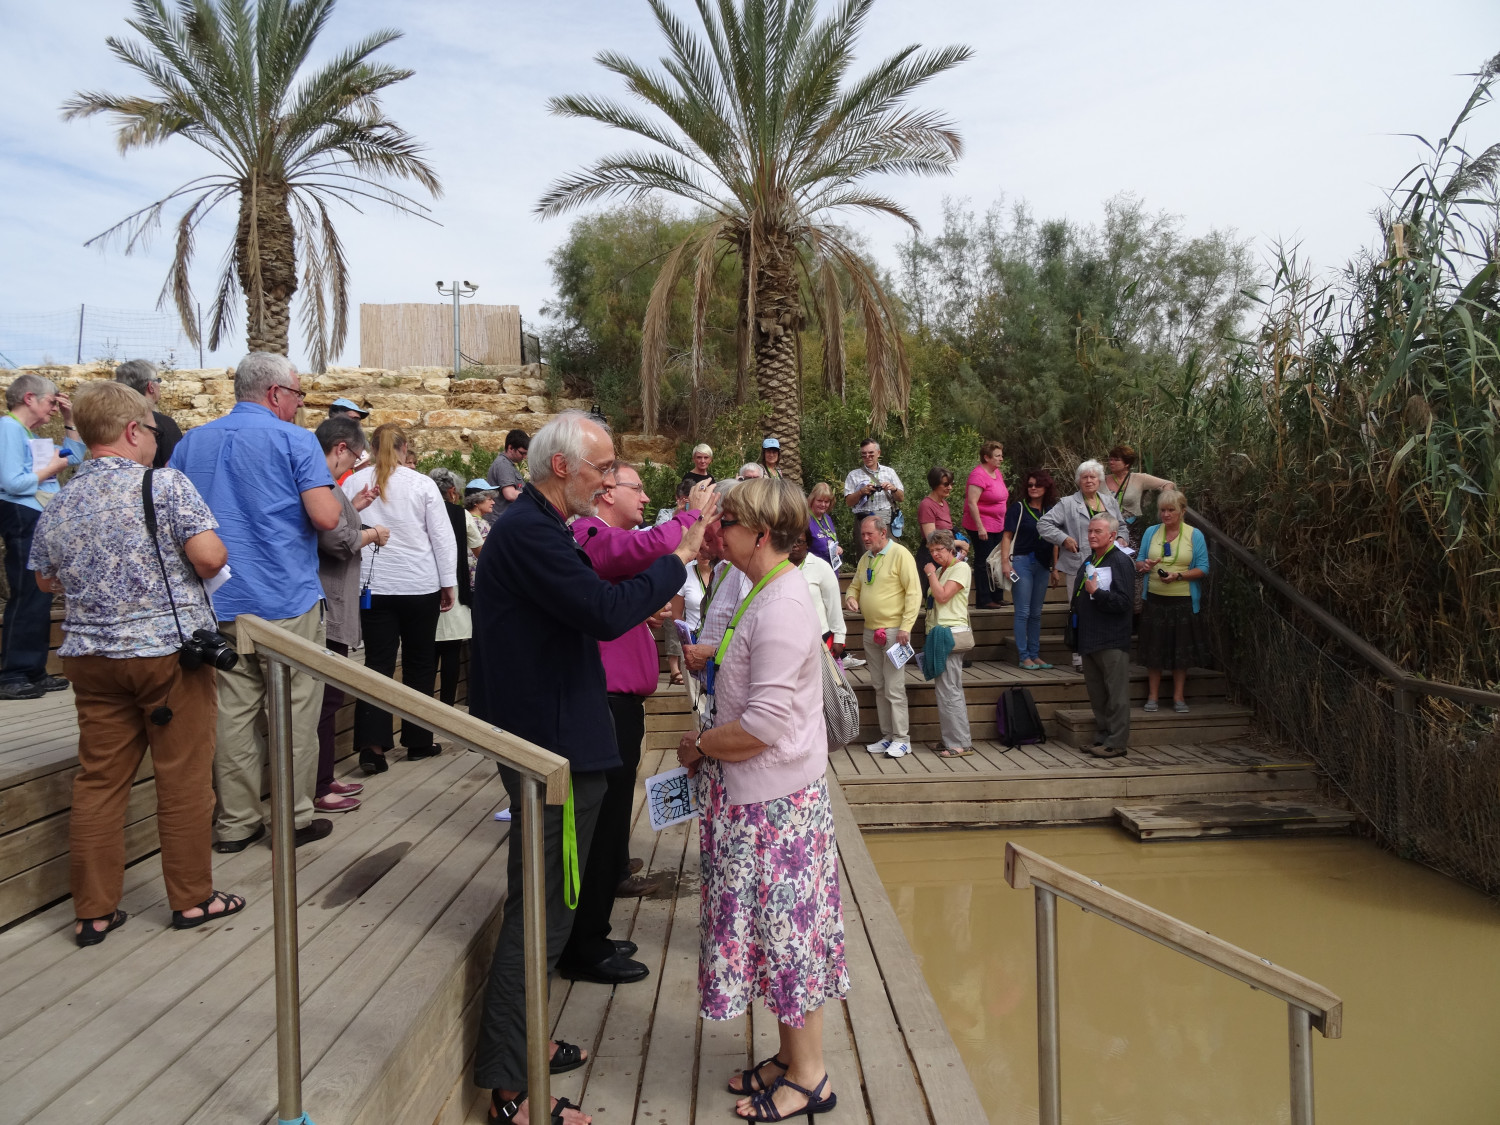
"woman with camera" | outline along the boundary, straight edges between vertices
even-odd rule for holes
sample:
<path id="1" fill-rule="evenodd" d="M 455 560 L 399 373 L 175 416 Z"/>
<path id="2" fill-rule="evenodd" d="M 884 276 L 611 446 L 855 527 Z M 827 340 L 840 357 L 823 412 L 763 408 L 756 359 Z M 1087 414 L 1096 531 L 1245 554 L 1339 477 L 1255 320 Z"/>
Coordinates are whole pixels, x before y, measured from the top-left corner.
<path id="1" fill-rule="evenodd" d="M 73 401 L 73 418 L 91 455 L 38 519 L 29 563 L 41 590 L 66 594 L 65 640 L 59 653 L 75 694 L 80 770 L 74 780 L 70 825 L 70 882 L 77 920 L 74 935 L 78 946 L 96 945 L 128 917 L 118 906 L 123 884 L 125 815 L 135 777 L 148 745 L 152 754 L 163 874 L 174 928 L 188 929 L 243 910 L 245 899 L 213 889 L 210 846 L 215 802 L 212 780 L 217 710 L 216 666 L 236 655 L 217 648 L 216 618 L 202 583 L 222 570 L 228 556 L 206 503 L 184 473 L 169 469 L 152 470 L 148 493 L 145 479 L 157 448 L 150 403 L 121 382 L 93 382 L 79 389 Z"/>
<path id="2" fill-rule="evenodd" d="M 1187 668 L 1207 664 L 1208 650 L 1201 612 L 1201 582 L 1210 570 L 1205 536 L 1184 522 L 1187 504 L 1184 495 L 1172 488 L 1160 492 L 1156 508 L 1161 522 L 1144 531 L 1136 565 L 1137 572 L 1148 576 L 1142 592 L 1143 604 L 1139 635 L 1141 654 L 1148 671 L 1148 697 L 1144 710 L 1155 713 L 1159 707 L 1158 699 L 1163 669 L 1172 670 L 1174 712 L 1188 713 L 1185 694 Z"/>

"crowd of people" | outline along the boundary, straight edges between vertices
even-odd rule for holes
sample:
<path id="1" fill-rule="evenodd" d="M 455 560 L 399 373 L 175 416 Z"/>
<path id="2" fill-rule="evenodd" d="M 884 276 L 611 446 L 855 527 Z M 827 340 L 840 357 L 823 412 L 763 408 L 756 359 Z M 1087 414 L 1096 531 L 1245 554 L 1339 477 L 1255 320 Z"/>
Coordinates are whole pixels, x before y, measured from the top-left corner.
<path id="1" fill-rule="evenodd" d="M 1129 740 L 1128 658 L 1140 574 L 1141 648 L 1149 669 L 1149 710 L 1156 710 L 1163 671 L 1172 672 L 1174 709 L 1184 711 L 1185 668 L 1204 659 L 1201 594 L 1208 553 L 1173 482 L 1136 473 L 1128 447 L 1076 467 L 1074 494 L 1060 498 L 1051 474 L 1038 468 L 1010 495 L 1000 442 L 985 442 L 964 482 L 958 528 L 950 504 L 956 473 L 934 465 L 917 510 L 920 550 L 901 544 L 905 485 L 870 438 L 841 486 L 858 535 L 846 554 L 832 515 L 840 494 L 820 481 L 806 495 L 783 475 L 775 436 L 728 481 L 713 478 L 713 449 L 703 444 L 653 524 L 640 470 L 618 458 L 602 418 L 568 410 L 531 435 L 514 429 L 482 480 L 414 469 L 412 438 L 397 424 L 363 431 L 367 409 L 339 398 L 313 433 L 293 423 L 307 395 L 286 357 L 252 352 L 235 368 L 235 408 L 183 435 L 157 409 L 160 375 L 137 361 L 68 398 L 38 375 L 20 375 L 7 390 L 8 423 L 0 425 L 0 525 L 10 586 L 0 658 L 0 698 L 25 699 L 73 685 L 81 736 L 70 836 L 77 944 L 95 945 L 120 925 L 125 804 L 146 748 L 155 762 L 163 870 L 175 927 L 188 928 L 241 911 L 245 898 L 213 887 L 211 852 L 235 853 L 264 838 L 265 670 L 258 656 L 235 652 L 235 618 L 248 612 L 343 656 L 363 647 L 365 666 L 453 705 L 466 644 L 471 713 L 570 760 L 570 803 L 544 808 L 548 967 L 568 979 L 625 986 L 650 975 L 632 942 L 610 936 L 614 901 L 658 887 L 628 851 L 647 700 L 660 686 L 655 629 L 667 639 L 668 684 L 688 687 L 700 722 L 677 746 L 701 808 L 700 1013 L 731 1020 L 759 998 L 779 1021 L 778 1052 L 728 1080 L 740 1117 L 761 1121 L 831 1109 L 837 1101 L 822 1060 L 822 1004 L 849 990 L 827 764 L 830 745 L 823 710 L 825 665 L 867 666 L 880 735 L 866 750 L 896 758 L 913 753 L 906 662 L 935 684 L 941 757 L 973 753 L 962 666 L 975 644 L 971 614 L 1012 596 L 1019 666 L 1041 670 L 1040 616 L 1048 587 L 1068 584 L 1070 641 L 1097 719 L 1096 755 L 1124 754 Z M 474 1078 L 492 1094 L 492 1121 L 527 1115 L 520 832 L 511 832 L 507 901 L 484 999 Z M 294 672 L 290 695 L 296 846 L 328 837 L 333 815 L 359 809 L 363 784 L 335 776 L 336 688 Z M 366 778 L 389 772 L 396 744 L 393 716 L 363 699 L 355 704 L 354 747 Z M 45 672 L 52 594 L 66 594 L 62 678 Z M 441 754 L 429 729 L 404 721 L 399 736 L 408 763 Z M 553 1073 L 584 1065 L 584 1048 L 554 1040 Z M 34 430 L 61 412 L 64 443 L 48 457 Z M 1159 490 L 1160 524 L 1139 528 L 1142 491 Z M 520 775 L 499 769 L 519 823 Z M 850 652 L 846 613 L 858 613 L 862 657 Z M 561 1099 L 551 1117 L 575 1125 L 588 1117 Z M 838 575 L 857 552 L 846 593 Z"/>

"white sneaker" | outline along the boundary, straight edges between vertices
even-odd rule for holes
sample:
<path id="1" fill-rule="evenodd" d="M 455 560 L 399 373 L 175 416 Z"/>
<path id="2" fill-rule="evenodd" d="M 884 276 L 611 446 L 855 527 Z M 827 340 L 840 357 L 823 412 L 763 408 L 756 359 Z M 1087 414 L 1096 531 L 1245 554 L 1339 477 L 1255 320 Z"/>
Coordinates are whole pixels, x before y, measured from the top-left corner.
<path id="1" fill-rule="evenodd" d="M 874 754 L 886 753 L 892 745 L 892 739 L 883 739 L 866 746 L 867 751 Z"/>
<path id="2" fill-rule="evenodd" d="M 1072 656 L 1072 666 L 1074 670 L 1081 671 L 1083 666 L 1081 654 L 1075 652 Z"/>
<path id="3" fill-rule="evenodd" d="M 904 741 L 891 742 L 886 752 L 888 757 L 893 758 L 898 758 L 910 754 L 912 749 L 909 743 Z"/>
<path id="4" fill-rule="evenodd" d="M 842 659 L 845 669 L 865 666 L 866 661 L 859 657 L 851 655 L 847 655 Z"/>

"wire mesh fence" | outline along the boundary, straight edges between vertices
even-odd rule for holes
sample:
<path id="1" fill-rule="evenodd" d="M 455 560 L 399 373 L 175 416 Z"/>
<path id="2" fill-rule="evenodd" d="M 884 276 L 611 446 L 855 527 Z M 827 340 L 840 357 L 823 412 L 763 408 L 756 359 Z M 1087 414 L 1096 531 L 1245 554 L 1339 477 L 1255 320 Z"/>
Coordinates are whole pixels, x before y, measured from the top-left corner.
<path id="1" fill-rule="evenodd" d="M 190 342 L 175 311 L 117 309 L 83 304 L 65 310 L 38 314 L 0 314 L 0 366 L 15 367 L 102 361 L 116 363 L 139 357 L 167 367 L 202 367 L 206 357 L 202 348 Z"/>
<path id="2" fill-rule="evenodd" d="M 1397 706 L 1393 691 L 1338 651 L 1334 641 L 1319 645 L 1276 606 L 1278 597 L 1232 556 L 1216 547 L 1210 549 L 1209 623 L 1217 660 L 1236 687 L 1254 699 L 1260 721 L 1314 760 L 1387 845 L 1402 857 L 1422 862 L 1492 895 L 1500 893 L 1500 730 L 1494 710 L 1426 697 L 1405 712 Z"/>

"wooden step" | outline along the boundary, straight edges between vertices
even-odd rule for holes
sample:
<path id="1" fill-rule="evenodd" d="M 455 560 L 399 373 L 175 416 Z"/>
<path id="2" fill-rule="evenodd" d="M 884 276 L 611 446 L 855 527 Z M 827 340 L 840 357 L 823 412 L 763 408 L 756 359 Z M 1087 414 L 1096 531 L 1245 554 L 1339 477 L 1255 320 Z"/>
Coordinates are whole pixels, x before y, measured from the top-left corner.
<path id="1" fill-rule="evenodd" d="M 1274 800 L 1191 800 L 1166 803 L 1116 806 L 1113 811 L 1121 825 L 1141 841 L 1341 834 L 1349 831 L 1357 818 L 1353 812 L 1290 797 L 1281 797 Z"/>
<path id="2" fill-rule="evenodd" d="M 1148 713 L 1138 706 L 1131 707 L 1129 746 L 1161 743 L 1192 744 L 1244 736 L 1252 729 L 1253 713 L 1250 709 L 1225 702 L 1196 702 L 1190 699 L 1190 711 L 1185 714 L 1174 713 L 1169 702 L 1158 712 Z M 1072 745 L 1081 748 L 1093 744 L 1097 726 L 1090 708 L 1060 708 L 1052 717 L 1062 737 Z"/>

